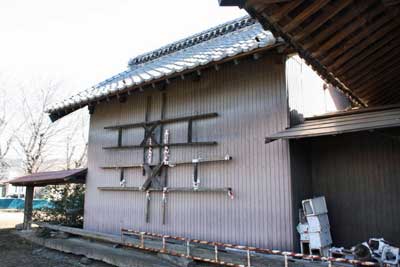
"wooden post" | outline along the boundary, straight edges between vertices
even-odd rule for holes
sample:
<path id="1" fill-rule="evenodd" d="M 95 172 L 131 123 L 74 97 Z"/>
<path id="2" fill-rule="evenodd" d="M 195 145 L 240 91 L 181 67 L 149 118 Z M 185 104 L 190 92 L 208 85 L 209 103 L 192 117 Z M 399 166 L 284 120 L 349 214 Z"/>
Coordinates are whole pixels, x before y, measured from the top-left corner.
<path id="1" fill-rule="evenodd" d="M 23 230 L 30 230 L 31 228 L 32 218 L 33 202 L 34 190 L 34 186 L 27 186 L 26 189 L 25 197 L 24 214 Z"/>

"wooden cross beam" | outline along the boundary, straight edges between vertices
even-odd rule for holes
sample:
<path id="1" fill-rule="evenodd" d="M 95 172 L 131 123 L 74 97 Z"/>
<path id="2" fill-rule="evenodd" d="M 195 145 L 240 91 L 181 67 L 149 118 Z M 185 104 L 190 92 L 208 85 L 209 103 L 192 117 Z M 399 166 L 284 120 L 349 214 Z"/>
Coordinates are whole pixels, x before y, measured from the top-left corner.
<path id="1" fill-rule="evenodd" d="M 146 126 L 148 125 L 143 125 L 143 127 L 145 130 L 144 138 L 140 144 L 140 146 L 146 146 L 149 139 L 151 139 L 154 145 L 159 145 L 159 142 L 155 139 L 154 135 L 154 131 L 159 125 L 157 124 L 153 124 L 155 125 Z"/>
<path id="2" fill-rule="evenodd" d="M 146 164 L 142 165 L 147 175 L 147 179 L 146 180 L 142 186 L 142 190 L 146 191 L 147 190 L 151 187 L 152 188 L 161 188 L 163 187 L 165 182 L 163 180 L 163 173 L 164 175 L 166 171 L 162 172 L 164 164 L 160 163 L 152 168 L 150 165 Z M 157 178 L 161 177 L 161 181 Z"/>

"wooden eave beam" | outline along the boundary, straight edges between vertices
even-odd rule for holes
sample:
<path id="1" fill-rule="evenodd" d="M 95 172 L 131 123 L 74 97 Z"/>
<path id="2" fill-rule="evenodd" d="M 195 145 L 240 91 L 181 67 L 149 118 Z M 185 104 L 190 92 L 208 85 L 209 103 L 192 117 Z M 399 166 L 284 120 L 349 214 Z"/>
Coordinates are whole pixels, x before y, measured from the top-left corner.
<path id="1" fill-rule="evenodd" d="M 377 98 L 382 95 L 385 95 L 385 89 L 394 85 L 396 85 L 398 78 L 396 77 L 391 77 L 391 79 L 388 79 L 379 84 L 374 86 L 375 87 L 370 87 L 366 90 L 364 90 L 364 94 L 366 98 L 371 98 L 372 96 Z"/>
<path id="2" fill-rule="evenodd" d="M 375 37 L 366 44 L 368 45 L 363 45 L 358 49 L 354 49 L 354 51 L 347 53 L 336 60 L 334 64 L 330 65 L 328 69 L 332 71 L 341 75 L 341 73 L 346 72 L 354 67 L 358 64 L 364 62 L 364 59 L 373 54 L 377 51 L 381 49 L 385 49 L 390 42 L 395 39 L 400 37 L 400 32 L 395 32 L 392 34 L 389 30 L 384 34 L 378 34 L 381 38 Z M 362 50 L 363 47 L 367 47 L 365 48 Z"/>
<path id="3" fill-rule="evenodd" d="M 271 21 L 272 22 L 278 22 L 289 13 L 297 7 L 304 2 L 301 0 L 294 0 L 296 1 L 291 1 L 283 5 L 271 5 L 268 7 L 263 6 L 266 8 L 263 10 L 258 10 L 259 13 L 266 12 L 268 12 L 270 8 L 273 10 L 270 15 Z"/>
<path id="4" fill-rule="evenodd" d="M 396 80 L 391 83 L 386 85 L 379 88 L 381 92 L 377 95 L 374 94 L 373 97 L 370 102 L 375 105 L 379 105 L 389 103 L 397 103 L 400 97 L 399 88 L 399 80 Z"/>
<path id="5" fill-rule="evenodd" d="M 356 77 L 356 79 L 350 80 L 348 80 L 347 85 L 348 83 L 351 88 L 357 88 L 362 87 L 363 84 L 367 84 L 374 81 L 376 78 L 384 74 L 394 68 L 399 68 L 400 64 L 400 62 L 395 60 L 391 60 L 386 64 L 382 67 L 378 69 L 373 66 L 367 71 Z"/>
<path id="6" fill-rule="evenodd" d="M 294 34 L 293 35 L 293 39 L 298 42 L 309 36 L 311 34 L 320 28 L 322 25 L 335 16 L 352 2 L 352 0 L 345 0 L 343 1 L 334 1 L 332 2 L 323 9 L 321 10 L 322 14 L 321 14 L 306 26 L 303 29 L 299 30 Z"/>
<path id="7" fill-rule="evenodd" d="M 383 62 L 387 62 L 388 60 L 392 60 L 388 55 L 393 55 L 399 52 L 395 50 L 399 48 L 400 40 L 391 40 L 386 44 L 378 47 L 378 48 L 373 45 L 373 48 L 361 54 L 358 58 L 354 60 L 360 64 L 356 65 L 351 64 L 353 68 L 348 68 L 347 65 L 343 68 L 336 70 L 337 76 L 342 77 L 343 81 L 345 81 L 350 78 L 354 77 L 363 72 L 367 70 L 373 66 L 380 66 Z M 384 47 L 379 50 L 382 46 Z"/>
<path id="8" fill-rule="evenodd" d="M 259 20 L 265 29 L 269 30 L 277 36 L 281 36 L 286 42 L 292 46 L 307 63 L 311 65 L 314 70 L 324 79 L 329 83 L 336 87 L 349 98 L 350 101 L 359 106 L 367 107 L 366 103 L 355 95 L 353 93 L 350 89 L 325 68 L 321 63 L 314 58 L 310 57 L 310 54 L 305 50 L 298 43 L 293 41 L 290 36 L 282 32 L 279 26 L 275 23 L 268 21 L 268 14 L 262 13 L 257 13 L 251 8 L 247 7 L 246 9 L 251 15 Z"/>
<path id="9" fill-rule="evenodd" d="M 368 27 L 364 27 L 360 33 L 352 37 L 347 40 L 333 51 L 329 53 L 326 57 L 322 58 L 321 61 L 323 64 L 328 65 L 336 64 L 337 61 L 349 59 L 349 55 L 355 55 L 359 53 L 364 49 L 374 42 L 381 39 L 385 34 L 387 32 L 387 28 L 391 29 L 395 27 L 391 22 L 391 18 L 387 16 L 381 16 L 378 20 Z"/>
<path id="10" fill-rule="evenodd" d="M 366 36 L 371 33 L 371 29 L 367 26 L 369 20 L 363 17 L 361 18 L 357 17 L 354 22 L 351 23 L 342 29 L 319 47 L 317 51 L 312 53 L 313 57 L 318 57 L 324 55 L 325 57 L 325 53 L 331 49 L 336 51 L 345 50 L 349 48 L 349 43 L 347 43 L 347 47 L 341 44 L 346 39 L 352 39 L 352 35 L 356 36 L 363 35 L 363 32 Z M 369 14 L 365 14 L 372 19 L 382 14 L 384 10 L 381 8 L 377 8 L 372 10 Z M 357 33 L 358 29 L 360 31 Z M 320 60 L 324 58 L 323 56 Z"/>
<path id="11" fill-rule="evenodd" d="M 290 20 L 290 22 L 284 26 L 283 26 L 282 30 L 285 32 L 289 32 L 293 30 L 296 27 L 303 22 L 312 15 L 321 9 L 331 1 L 329 0 L 316 0 L 318 1 L 313 1 L 309 6 L 300 12 L 300 13 Z"/>
<path id="12" fill-rule="evenodd" d="M 363 94 L 365 98 L 369 98 L 372 96 L 375 98 L 379 98 L 380 94 L 385 94 L 385 89 L 388 89 L 386 88 L 391 87 L 397 84 L 397 82 L 398 78 L 394 77 L 392 78 L 394 79 L 389 79 L 381 83 L 376 85 L 373 87 L 369 86 L 368 90 L 364 90 Z M 400 95 L 400 92 L 398 92 L 399 93 Z"/>
<path id="13" fill-rule="evenodd" d="M 348 82 L 348 83 L 356 92 L 359 88 L 363 88 L 363 85 L 368 84 L 372 84 L 376 82 L 381 82 L 382 79 L 386 79 L 389 75 L 395 76 L 398 71 L 400 74 L 400 65 L 398 60 L 393 60 L 395 61 L 389 61 L 388 63 L 378 70 L 374 69 L 371 68 L 366 74 L 362 76 L 362 79 L 358 80 L 357 83 L 352 83 Z"/>
<path id="14" fill-rule="evenodd" d="M 334 19 L 334 23 L 323 29 L 321 29 L 314 35 L 316 36 L 311 36 L 303 41 L 303 48 L 308 51 L 315 51 L 329 38 L 339 32 L 348 24 L 352 22 L 355 18 L 351 5 L 345 9 L 346 13 Z M 362 15 L 367 10 L 369 6 L 365 3 L 359 8 L 359 11 Z"/>

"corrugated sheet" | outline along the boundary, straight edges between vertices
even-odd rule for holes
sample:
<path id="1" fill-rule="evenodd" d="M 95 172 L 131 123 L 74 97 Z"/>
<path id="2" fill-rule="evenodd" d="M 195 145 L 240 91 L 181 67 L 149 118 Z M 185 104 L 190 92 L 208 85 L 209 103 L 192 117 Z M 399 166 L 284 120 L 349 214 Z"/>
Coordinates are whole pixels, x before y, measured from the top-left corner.
<path id="1" fill-rule="evenodd" d="M 312 153 L 304 153 L 303 157 L 311 156 L 312 162 L 312 188 L 315 197 L 323 195 L 326 197 L 334 245 L 349 247 L 364 241 L 371 237 L 382 237 L 389 241 L 394 242 L 398 247 L 400 243 L 400 215 L 399 211 L 400 193 L 400 147 L 399 128 L 382 131 L 355 133 L 332 137 L 327 136 L 310 140 Z"/>
<path id="2" fill-rule="evenodd" d="M 154 98 L 150 119 L 160 119 L 161 92 L 157 91 L 136 94 L 123 103 L 116 101 L 99 105 L 91 119 L 89 142 L 89 167 L 85 205 L 85 229 L 117 234 L 121 227 L 207 240 L 241 244 L 280 249 L 293 249 L 293 226 L 289 164 L 288 141 L 277 141 L 267 146 L 262 145 L 265 133 L 270 134 L 288 127 L 287 101 L 286 97 L 284 64 L 281 58 L 268 57 L 257 60 L 244 60 L 237 66 L 231 65 L 218 71 L 212 70 L 204 72 L 200 81 L 195 82 L 186 80 L 171 84 L 167 89 L 166 118 L 186 115 L 219 112 L 219 117 L 195 122 L 193 126 L 193 141 L 217 141 L 219 145 L 208 147 L 171 147 L 171 161 L 188 160 L 200 156 L 204 158 L 229 154 L 233 157 L 233 161 L 203 165 L 199 169 L 199 176 L 203 187 L 232 187 L 236 198 L 232 200 L 225 194 L 197 193 L 171 193 L 168 197 L 166 226 L 161 224 L 161 194 L 152 193 L 150 223 L 145 223 L 145 194 L 141 192 L 106 192 L 98 190 L 98 186 L 119 186 L 119 173 L 114 170 L 103 170 L 98 166 L 109 165 L 142 163 L 142 150 L 104 151 L 102 147 L 117 144 L 117 135 L 116 131 L 104 130 L 105 126 L 143 121 L 145 114 L 145 99 L 149 94 Z M 168 179 L 168 187 L 192 186 L 192 169 L 189 165 L 169 168 Z M 187 124 L 171 124 L 166 126 L 171 132 L 171 142 L 185 141 Z M 126 170 L 127 178 L 127 186 L 141 186 L 145 179 L 140 169 Z M 133 129 L 124 133 L 124 144 L 135 144 L 143 139 L 143 130 Z M 154 152 L 156 163 L 158 153 Z"/>
<path id="3" fill-rule="evenodd" d="M 46 111 L 58 118 L 63 115 L 57 115 L 59 112 L 67 114 L 86 105 L 91 102 L 103 99 L 107 96 L 114 95 L 121 91 L 131 87 L 137 87 L 145 83 L 162 78 L 167 78 L 187 70 L 194 70 L 211 62 L 217 62 L 258 48 L 267 47 L 273 45 L 276 41 L 272 34 L 268 31 L 264 31 L 260 24 L 248 17 L 244 17 L 221 25 L 196 35 L 187 38 L 131 60 L 130 69 L 120 73 L 102 82 L 97 85 L 54 105 L 50 106 Z"/>
<path id="4" fill-rule="evenodd" d="M 330 135 L 335 135 L 344 133 L 362 131 L 376 129 L 388 128 L 400 126 L 400 107 L 395 108 L 391 107 L 388 109 L 379 110 L 373 109 L 369 112 L 367 108 L 364 112 L 357 113 L 351 112 L 347 116 L 345 112 L 341 112 L 338 116 L 332 115 L 328 117 L 324 117 L 320 119 L 316 118 L 311 120 L 307 120 L 303 123 L 292 127 L 288 129 L 268 136 L 266 140 L 287 139 L 294 139 Z"/>

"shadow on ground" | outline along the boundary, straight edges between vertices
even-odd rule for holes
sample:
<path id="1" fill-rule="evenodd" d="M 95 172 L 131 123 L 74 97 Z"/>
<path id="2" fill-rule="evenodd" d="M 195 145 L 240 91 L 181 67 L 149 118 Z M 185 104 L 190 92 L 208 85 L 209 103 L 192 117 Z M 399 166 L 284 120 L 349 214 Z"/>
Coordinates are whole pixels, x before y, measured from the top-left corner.
<path id="1" fill-rule="evenodd" d="M 63 253 L 54 250 L 50 250 L 41 246 L 34 244 L 20 237 L 14 233 L 14 229 L 0 229 L 0 267 L 18 267 L 22 266 L 37 267 L 68 267 L 72 266 L 79 267 L 87 266 L 96 267 L 108 267 L 112 265 L 109 265 L 101 262 L 93 261 L 81 257 Z"/>

